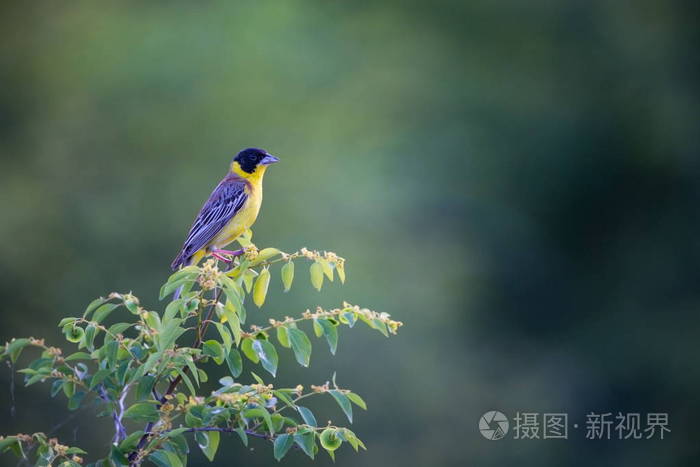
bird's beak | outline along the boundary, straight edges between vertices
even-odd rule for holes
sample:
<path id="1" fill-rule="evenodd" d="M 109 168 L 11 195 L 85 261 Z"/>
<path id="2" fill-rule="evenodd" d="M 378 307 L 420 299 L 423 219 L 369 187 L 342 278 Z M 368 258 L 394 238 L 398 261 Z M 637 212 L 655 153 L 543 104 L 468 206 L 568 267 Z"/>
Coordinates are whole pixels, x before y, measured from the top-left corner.
<path id="1" fill-rule="evenodd" d="M 268 154 L 266 154 L 260 162 L 260 164 L 265 165 L 269 165 L 280 161 L 278 158 L 272 155 Z"/>

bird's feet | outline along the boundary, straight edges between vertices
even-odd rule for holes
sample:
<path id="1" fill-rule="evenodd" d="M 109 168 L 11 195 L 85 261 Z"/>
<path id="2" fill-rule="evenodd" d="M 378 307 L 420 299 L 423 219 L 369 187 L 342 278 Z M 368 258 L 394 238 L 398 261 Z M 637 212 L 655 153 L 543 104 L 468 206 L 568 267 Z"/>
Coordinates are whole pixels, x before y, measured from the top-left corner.
<path id="1" fill-rule="evenodd" d="M 226 263 L 231 263 L 234 257 L 239 256 L 244 253 L 244 249 L 235 250 L 215 249 L 211 251 L 211 255 L 217 259 Z"/>
<path id="2" fill-rule="evenodd" d="M 211 253 L 211 257 L 212 256 L 218 260 L 219 260 L 226 263 L 230 263 L 232 260 L 232 258 L 230 257 L 224 256 L 224 255 L 214 251 L 214 252 Z"/>

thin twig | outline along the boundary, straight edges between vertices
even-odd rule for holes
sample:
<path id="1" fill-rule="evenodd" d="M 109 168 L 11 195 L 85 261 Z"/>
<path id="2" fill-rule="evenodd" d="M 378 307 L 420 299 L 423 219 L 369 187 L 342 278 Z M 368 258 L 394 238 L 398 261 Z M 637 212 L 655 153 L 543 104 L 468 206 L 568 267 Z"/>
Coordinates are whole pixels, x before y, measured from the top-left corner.
<path id="1" fill-rule="evenodd" d="M 124 403 L 129 391 L 131 383 L 128 383 L 123 389 L 118 400 L 118 413 L 115 418 L 115 425 L 118 429 L 116 434 L 115 432 L 114 444 L 117 445 L 123 440 L 126 439 L 127 435 L 126 430 L 122 422 L 122 420 L 125 410 Z"/>
<path id="2" fill-rule="evenodd" d="M 112 412 L 112 416 L 115 429 L 115 434 L 113 438 L 113 444 L 118 445 L 127 435 L 126 430 L 122 422 L 124 411 L 124 401 L 129 391 L 131 382 L 123 387 L 123 389 L 116 403 L 116 407 Z M 101 383 L 98 388 L 98 392 L 101 399 L 108 403 L 112 402 L 104 387 Z"/>

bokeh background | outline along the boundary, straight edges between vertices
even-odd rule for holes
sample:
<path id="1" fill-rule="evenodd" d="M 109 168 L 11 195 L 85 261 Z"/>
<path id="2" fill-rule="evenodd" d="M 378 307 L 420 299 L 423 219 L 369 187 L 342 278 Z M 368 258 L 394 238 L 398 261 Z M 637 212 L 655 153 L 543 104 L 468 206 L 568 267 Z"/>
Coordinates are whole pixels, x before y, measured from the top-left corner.
<path id="1" fill-rule="evenodd" d="M 347 447 L 338 452 L 337 466 L 578 465 L 692 465 L 700 459 L 699 420 L 700 250 L 698 208 L 700 189 L 698 3 L 677 1 L 478 1 L 404 2 L 292 0 L 273 2 L 3 2 L 0 13 L 0 266 L 1 340 L 31 334 L 59 344 L 58 317 L 78 314 L 91 299 L 114 290 L 135 292 L 148 307 L 158 308 L 157 291 L 194 215 L 240 147 L 260 146 L 283 159 L 266 175 L 265 202 L 255 229 L 256 244 L 292 250 L 302 246 L 333 250 L 348 258 L 348 284 L 332 284 L 319 295 L 303 280 L 286 296 L 277 282 L 261 320 L 347 300 L 384 311 L 407 324 L 391 340 L 365 328 L 341 333 L 338 356 L 330 357 L 323 342 L 317 341 L 310 369 L 300 369 L 286 352 L 276 384 L 321 383 L 338 371 L 338 382 L 364 395 L 371 410 L 357 413 L 354 428 L 370 449 L 356 456 Z M 672 432 L 663 440 L 586 440 L 584 428 L 570 429 L 569 440 L 485 440 L 476 428 L 480 415 L 493 408 L 506 412 L 565 412 L 582 427 L 588 412 L 668 412 Z M 13 403 L 10 368 L 0 370 L 0 432 L 49 431 L 98 455 L 106 450 L 112 426 L 86 409 L 69 419 L 62 398 L 48 399 L 48 386 L 23 387 L 16 378 Z M 225 438 L 215 465 L 271 465 L 271 448 L 260 440 L 247 450 L 235 437 Z M 323 419 L 343 420 L 332 403 L 317 406 Z M 291 467 L 311 464 L 297 451 L 283 461 Z M 190 466 L 209 465 L 195 447 Z M 2 456 L 0 465 L 16 465 L 12 456 Z M 331 465 L 322 452 L 315 465 Z"/>

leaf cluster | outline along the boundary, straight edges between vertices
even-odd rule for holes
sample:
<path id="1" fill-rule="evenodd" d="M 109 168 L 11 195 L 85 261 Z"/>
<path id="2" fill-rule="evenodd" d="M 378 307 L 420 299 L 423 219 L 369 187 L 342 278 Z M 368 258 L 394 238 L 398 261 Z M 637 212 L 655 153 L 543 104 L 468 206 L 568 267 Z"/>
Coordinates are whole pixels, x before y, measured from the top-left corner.
<path id="1" fill-rule="evenodd" d="M 297 316 L 244 327 L 248 319 L 246 305 L 250 300 L 258 307 L 263 306 L 271 281 L 273 264 L 282 263 L 279 272 L 282 288 L 289 291 L 294 281 L 295 260 L 310 260 L 309 279 L 313 287 L 320 290 L 325 279 L 345 281 L 344 260 L 333 253 L 303 249 L 289 254 L 273 248 L 258 250 L 248 237 L 241 237 L 242 248 L 225 269 L 212 259 L 199 266 L 188 266 L 174 273 L 160 289 L 160 300 L 169 299 L 161 312 L 145 309 L 133 294 L 113 293 L 90 303 L 82 315 L 61 319 L 59 326 L 72 349 L 67 355 L 63 349 L 46 345 L 43 339 L 27 338 L 13 339 L 0 349 L 0 358 L 16 363 L 25 348 L 37 348 L 41 354 L 20 371 L 27 386 L 40 382 L 50 382 L 52 398 L 62 394 L 72 411 L 91 400 L 99 407 L 99 415 L 111 417 L 115 428 L 110 453 L 89 465 L 102 466 L 139 465 L 146 460 L 158 466 L 186 466 L 190 444 L 196 444 L 211 461 L 215 457 L 222 433 L 235 433 L 246 446 L 250 436 L 270 441 L 274 457 L 280 461 L 294 446 L 313 459 L 322 447 L 333 459 L 336 450 L 345 442 L 357 450 L 365 445 L 349 428 L 330 424 L 320 427 L 304 400 L 311 397 L 332 397 L 351 423 L 353 405 L 367 409 L 361 396 L 330 382 L 304 390 L 303 386 L 276 388 L 251 371 L 252 381 L 242 378 L 245 367 L 258 365 L 274 377 L 278 369 L 280 351 L 291 351 L 299 365 L 309 366 L 312 350 L 311 333 L 326 341 L 331 353 L 336 353 L 340 327 L 353 328 L 359 321 L 389 337 L 402 325 L 385 314 L 344 303 L 340 308 L 308 310 Z M 0 440 L 0 452 L 11 451 L 22 457 L 31 445 L 38 465 L 80 466 L 84 452 L 38 434 L 9 436 Z M 220 384 L 209 394 L 204 394 L 200 386 L 214 376 Z M 213 376 L 204 367 L 211 360 L 219 370 Z M 144 428 L 129 431 L 135 423 Z"/>

